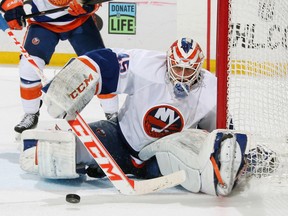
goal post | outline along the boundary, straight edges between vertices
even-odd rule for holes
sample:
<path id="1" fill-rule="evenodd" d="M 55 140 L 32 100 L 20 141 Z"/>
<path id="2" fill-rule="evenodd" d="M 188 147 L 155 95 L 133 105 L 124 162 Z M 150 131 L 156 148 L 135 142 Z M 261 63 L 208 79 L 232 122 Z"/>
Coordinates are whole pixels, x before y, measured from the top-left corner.
<path id="1" fill-rule="evenodd" d="M 281 177 L 288 173 L 287 165 L 288 147 L 288 32 L 288 1 L 282 0 L 218 0 L 217 31 L 216 75 L 218 80 L 217 117 L 217 128 L 228 128 L 232 121 L 234 129 L 246 131 L 253 135 L 253 145 L 263 145 L 267 146 L 278 155 L 281 170 L 279 170 Z"/>
<path id="2" fill-rule="evenodd" d="M 216 56 L 216 68 L 217 84 L 218 88 L 217 93 L 217 128 L 225 129 L 227 126 L 226 122 L 227 122 L 227 97 L 228 67 L 228 42 L 229 20 L 229 0 L 218 0 L 217 21 L 217 28 L 216 51 L 217 49 Z"/>

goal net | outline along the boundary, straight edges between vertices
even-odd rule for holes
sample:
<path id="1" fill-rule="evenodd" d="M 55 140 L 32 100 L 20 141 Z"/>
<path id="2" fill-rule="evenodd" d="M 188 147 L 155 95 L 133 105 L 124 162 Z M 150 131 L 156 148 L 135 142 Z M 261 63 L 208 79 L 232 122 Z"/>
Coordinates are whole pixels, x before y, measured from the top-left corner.
<path id="1" fill-rule="evenodd" d="M 287 178 L 288 172 L 287 164 L 288 152 L 288 42 L 288 1 L 284 0 L 220 0 L 218 4 L 217 56 L 217 71 L 218 83 L 217 128 L 228 128 L 231 123 L 235 129 L 247 131 L 253 135 L 253 147 L 264 146 L 262 150 L 256 149 L 254 157 L 250 160 L 265 159 L 266 162 L 253 169 L 257 177 L 272 176 L 274 180 L 284 182 L 280 179 Z M 274 151 L 277 155 L 277 159 L 266 160 Z M 265 154 L 265 149 L 268 149 Z"/>

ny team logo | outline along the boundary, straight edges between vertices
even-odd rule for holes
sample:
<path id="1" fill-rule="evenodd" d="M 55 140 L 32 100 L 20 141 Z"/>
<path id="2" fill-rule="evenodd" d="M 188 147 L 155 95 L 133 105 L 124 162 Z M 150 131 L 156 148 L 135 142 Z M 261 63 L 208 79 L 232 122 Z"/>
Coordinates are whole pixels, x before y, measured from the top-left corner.
<path id="1" fill-rule="evenodd" d="M 160 138 L 170 134 L 182 131 L 184 124 L 184 122 L 182 114 L 174 107 L 167 105 L 160 105 L 155 107 L 154 107 L 149 110 L 148 111 L 144 117 L 143 124 L 144 129 L 147 135 L 154 138 Z"/>

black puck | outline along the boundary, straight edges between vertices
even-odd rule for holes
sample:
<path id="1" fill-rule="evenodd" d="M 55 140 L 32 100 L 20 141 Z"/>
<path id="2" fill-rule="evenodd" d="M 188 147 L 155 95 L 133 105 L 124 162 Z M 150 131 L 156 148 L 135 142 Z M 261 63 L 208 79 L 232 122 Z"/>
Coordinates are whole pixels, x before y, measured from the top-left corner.
<path id="1" fill-rule="evenodd" d="M 66 197 L 66 201 L 70 203 L 79 203 L 80 201 L 80 196 L 76 194 L 67 194 Z"/>

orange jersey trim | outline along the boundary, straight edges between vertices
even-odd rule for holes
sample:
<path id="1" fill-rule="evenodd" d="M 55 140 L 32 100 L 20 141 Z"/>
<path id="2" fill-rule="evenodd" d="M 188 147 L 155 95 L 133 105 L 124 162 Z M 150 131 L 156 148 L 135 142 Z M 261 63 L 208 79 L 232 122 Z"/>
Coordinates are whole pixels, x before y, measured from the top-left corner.
<path id="1" fill-rule="evenodd" d="M 98 73 L 96 67 L 87 59 L 80 57 L 78 57 L 78 59 L 88 66 L 90 68 L 97 73 Z M 99 85 L 100 87 L 99 83 L 99 81 L 96 86 L 96 89 L 94 95 L 97 95 L 99 92 Z"/>
<path id="2" fill-rule="evenodd" d="M 97 95 L 98 98 L 103 99 L 107 99 L 112 98 L 116 96 L 116 94 L 101 94 Z"/>
<path id="3" fill-rule="evenodd" d="M 41 88 L 42 90 L 42 85 L 40 84 L 34 87 L 30 88 L 28 88 L 20 87 L 20 92 L 21 98 L 26 100 L 30 100 L 38 98 L 42 95 Z"/>
<path id="4" fill-rule="evenodd" d="M 87 20 L 91 15 L 92 14 L 88 14 L 88 15 L 80 17 L 76 19 L 70 23 L 65 25 L 55 25 L 43 22 L 39 22 L 33 21 L 30 19 L 28 19 L 28 23 L 31 25 L 32 24 L 36 24 L 41 26 L 53 32 L 60 33 L 69 31 L 74 29 L 80 26 L 85 22 L 87 21 Z"/>
<path id="5" fill-rule="evenodd" d="M 94 65 L 88 60 L 84 58 L 80 57 L 78 57 L 78 59 L 88 66 L 90 68 L 97 73 L 97 71 Z"/>

